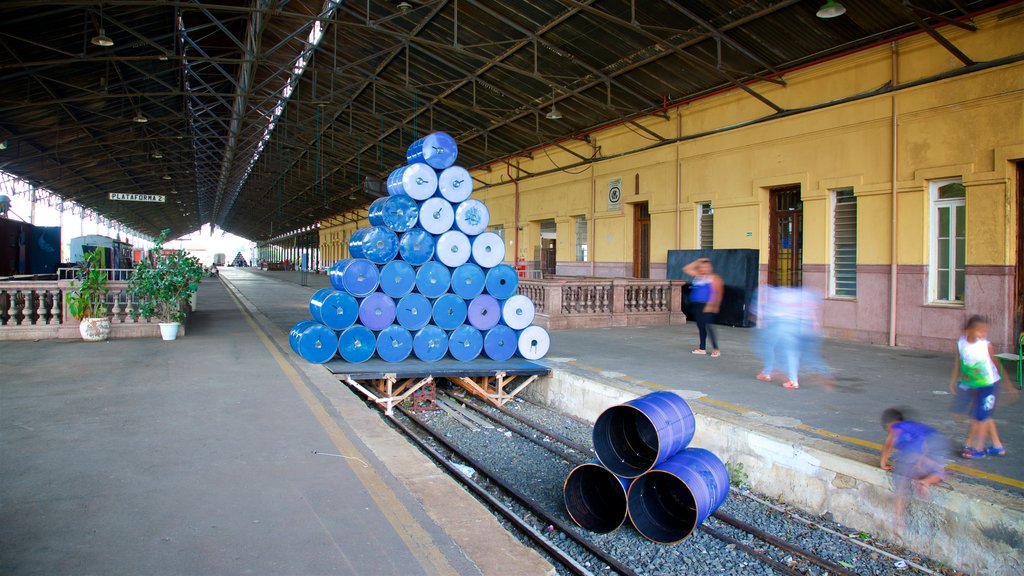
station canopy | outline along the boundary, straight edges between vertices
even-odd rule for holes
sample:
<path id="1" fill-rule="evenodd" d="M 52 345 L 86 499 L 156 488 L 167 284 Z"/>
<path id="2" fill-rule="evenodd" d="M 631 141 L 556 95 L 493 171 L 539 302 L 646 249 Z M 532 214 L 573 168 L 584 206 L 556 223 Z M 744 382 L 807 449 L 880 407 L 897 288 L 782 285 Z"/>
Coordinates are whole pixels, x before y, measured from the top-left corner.
<path id="1" fill-rule="evenodd" d="M 448 131 L 460 144 L 459 165 L 482 166 L 547 145 L 580 139 L 597 127 L 621 121 L 655 144 L 668 138 L 634 120 L 688 99 L 730 88 L 743 90 L 773 114 L 786 111 L 757 90 L 760 81 L 784 83 L 786 70 L 923 30 L 968 66 L 974 63 L 942 35 L 947 24 L 973 30 L 969 16 L 1007 3 L 994 0 L 844 0 L 840 3 L 817 0 L 417 0 L 400 1 L 242 0 L 4 0 L 0 5 L 0 168 L 151 236 L 168 227 L 176 237 L 209 224 L 247 238 L 264 241 L 339 214 L 354 213 L 382 193 L 378 182 L 402 163 L 409 143 L 432 131 Z"/>

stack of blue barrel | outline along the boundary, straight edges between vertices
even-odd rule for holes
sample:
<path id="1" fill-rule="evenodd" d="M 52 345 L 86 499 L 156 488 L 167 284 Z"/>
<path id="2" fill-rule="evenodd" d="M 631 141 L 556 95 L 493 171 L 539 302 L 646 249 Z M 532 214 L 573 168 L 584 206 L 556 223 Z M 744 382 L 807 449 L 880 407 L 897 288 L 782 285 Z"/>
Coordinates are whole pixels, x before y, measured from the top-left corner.
<path id="1" fill-rule="evenodd" d="M 438 131 L 417 140 L 408 148 L 407 164 L 393 171 L 387 179 L 388 196 L 377 199 L 369 208 L 369 227 L 357 229 L 349 241 L 350 258 L 335 263 L 328 272 L 332 287 L 316 291 L 309 303 L 312 320 L 301 321 L 291 329 L 290 340 L 293 350 L 312 363 L 324 363 L 339 355 L 345 361 L 358 364 L 376 356 L 388 362 L 400 362 L 412 356 L 431 363 L 450 355 L 458 361 L 471 361 L 483 355 L 499 362 L 517 355 L 532 360 L 545 356 L 551 342 L 546 330 L 533 324 L 535 308 L 530 298 L 517 294 L 518 279 L 515 269 L 504 263 L 505 245 L 501 236 L 487 230 L 490 212 L 483 202 L 470 198 L 474 182 L 466 169 L 455 164 L 458 152 L 453 137 Z"/>
<path id="2" fill-rule="evenodd" d="M 659 391 L 607 409 L 598 418 L 592 431 L 596 458 L 573 469 L 565 481 L 563 495 L 570 516 L 583 528 L 599 533 L 612 532 L 630 518 L 636 530 L 649 539 L 661 543 L 673 543 L 683 540 L 724 502 L 728 495 L 730 478 L 726 467 L 716 455 L 705 449 L 688 447 L 695 433 L 695 418 L 687 402 L 675 392 Z"/>

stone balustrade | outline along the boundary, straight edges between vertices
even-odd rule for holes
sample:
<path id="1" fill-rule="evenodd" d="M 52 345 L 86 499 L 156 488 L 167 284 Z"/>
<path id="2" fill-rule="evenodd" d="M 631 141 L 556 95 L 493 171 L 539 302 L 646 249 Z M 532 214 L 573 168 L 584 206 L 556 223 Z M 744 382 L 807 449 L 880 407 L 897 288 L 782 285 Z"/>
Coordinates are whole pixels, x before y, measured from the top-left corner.
<path id="1" fill-rule="evenodd" d="M 71 280 L 49 280 L 45 281 L 13 281 L 0 282 L 0 340 L 29 340 L 67 338 L 80 338 L 79 322 L 68 313 L 64 293 L 71 289 Z M 111 320 L 111 338 L 150 337 L 160 337 L 158 323 L 138 317 L 138 303 L 129 294 L 126 281 L 108 281 L 108 293 L 106 301 L 106 311 Z M 179 328 L 179 335 L 184 335 L 185 326 Z"/>
<path id="2" fill-rule="evenodd" d="M 520 279 L 518 292 L 529 297 L 535 304 L 537 314 L 535 323 L 551 330 L 565 329 L 670 324 L 685 324 L 685 317 L 682 311 L 682 281 L 621 278 L 556 277 L 541 280 Z"/>

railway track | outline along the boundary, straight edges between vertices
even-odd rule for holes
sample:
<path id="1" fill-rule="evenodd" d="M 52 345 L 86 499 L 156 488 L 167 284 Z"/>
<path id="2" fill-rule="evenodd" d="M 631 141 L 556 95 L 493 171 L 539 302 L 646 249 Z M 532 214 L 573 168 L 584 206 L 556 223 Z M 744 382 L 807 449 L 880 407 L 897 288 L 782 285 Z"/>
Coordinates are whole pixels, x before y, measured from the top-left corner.
<path id="1" fill-rule="evenodd" d="M 390 419 L 398 429 L 505 519 L 522 537 L 530 540 L 567 574 L 606 574 L 610 572 L 626 575 L 658 574 L 658 570 L 617 556 L 586 531 L 567 521 L 564 506 L 546 505 L 521 487 L 523 476 L 502 472 L 497 466 L 469 453 L 468 447 L 438 430 L 423 418 L 400 407 L 399 413 Z M 791 575 L 820 574 L 851 576 L 859 573 L 721 510 L 698 528 L 701 532 L 723 543 L 728 549 L 740 551 L 754 563 L 779 574 Z M 592 458 L 594 454 L 588 447 L 552 429 L 505 408 L 498 408 L 469 397 L 455 397 L 441 391 L 439 386 L 438 401 L 444 410 L 430 418 L 448 418 L 471 430 L 494 428 L 504 431 L 503 435 L 544 449 L 553 461 L 562 463 L 565 476 L 571 468 Z M 473 470 L 473 478 L 456 461 L 462 461 Z M 635 537 L 639 546 L 650 546 L 638 533 Z"/>

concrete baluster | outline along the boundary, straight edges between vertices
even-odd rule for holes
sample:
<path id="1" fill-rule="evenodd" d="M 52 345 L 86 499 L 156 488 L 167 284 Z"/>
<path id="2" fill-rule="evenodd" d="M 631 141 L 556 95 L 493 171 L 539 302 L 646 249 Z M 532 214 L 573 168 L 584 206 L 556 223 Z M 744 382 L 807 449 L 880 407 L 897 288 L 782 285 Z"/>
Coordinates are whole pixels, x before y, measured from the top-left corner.
<path id="1" fill-rule="evenodd" d="M 36 306 L 36 316 L 34 324 L 47 324 L 46 317 L 45 297 L 48 293 L 47 289 L 39 290 L 34 292 L 37 299 Z"/>
<path id="2" fill-rule="evenodd" d="M 49 313 L 48 324 L 59 324 L 61 323 L 60 319 L 61 303 L 63 299 L 61 290 L 59 288 L 53 292 L 52 296 L 51 307 Z"/>
<path id="3" fill-rule="evenodd" d="M 122 291 L 120 290 L 110 292 L 113 296 L 113 303 L 111 309 L 111 323 L 123 323 L 123 317 L 120 316 L 122 310 L 120 303 Z"/>

